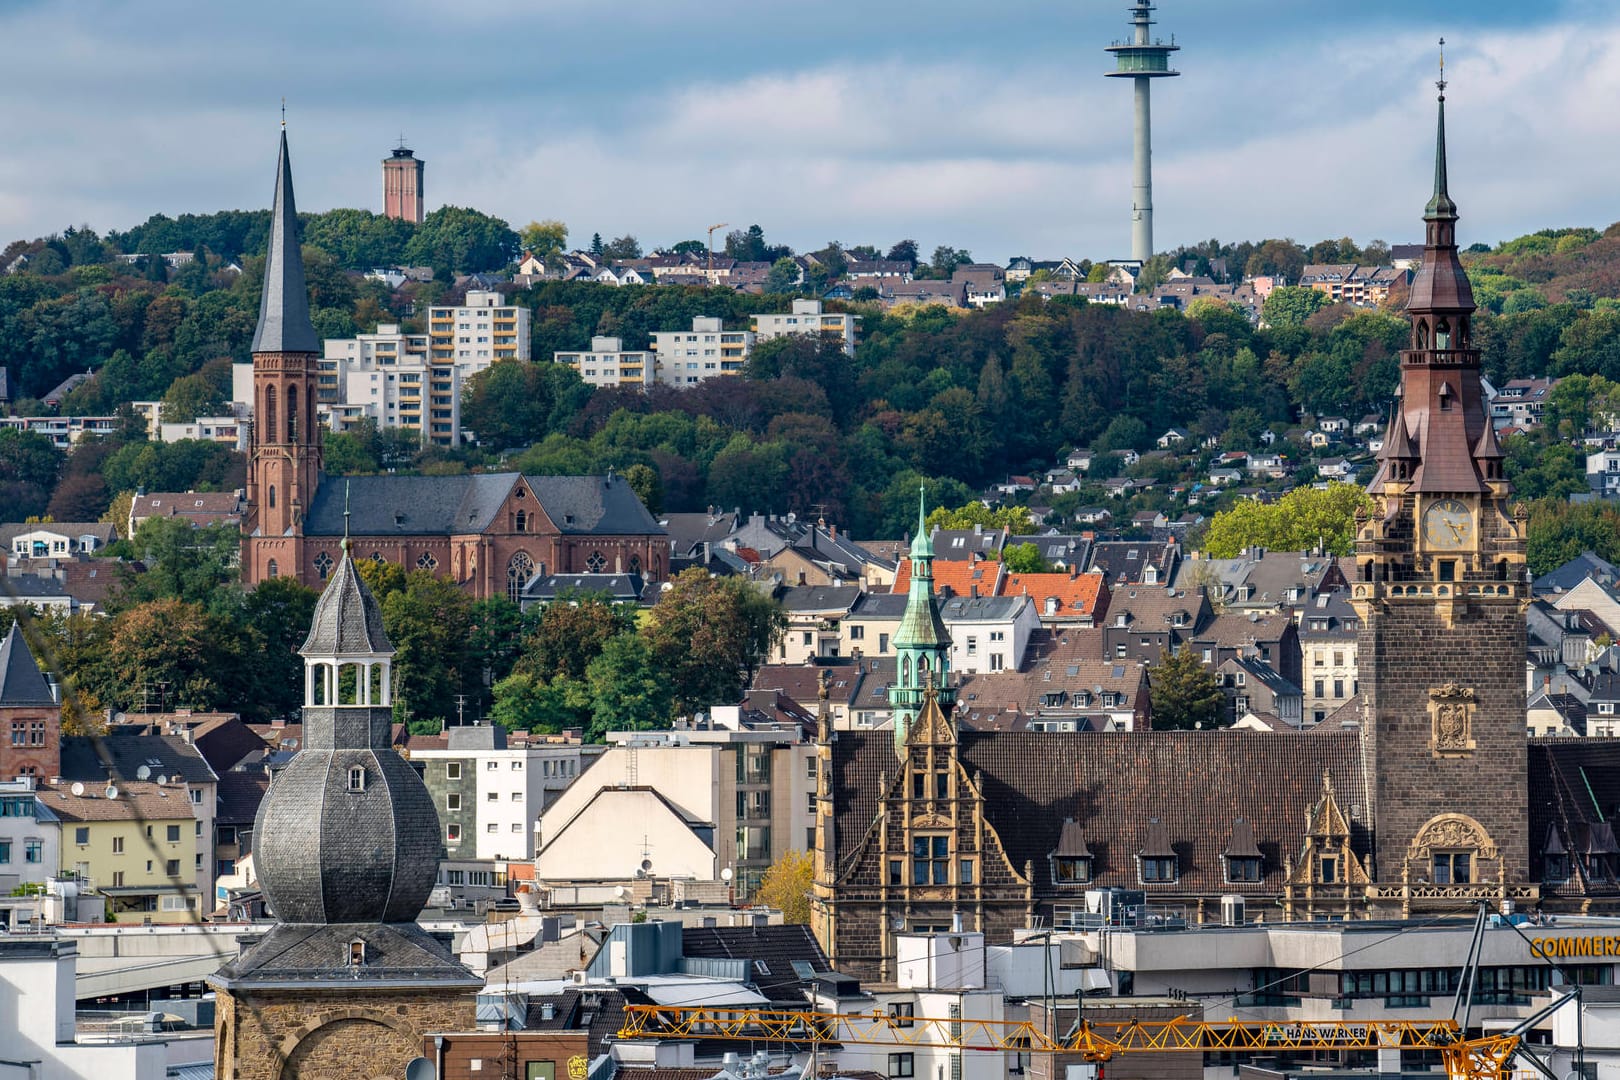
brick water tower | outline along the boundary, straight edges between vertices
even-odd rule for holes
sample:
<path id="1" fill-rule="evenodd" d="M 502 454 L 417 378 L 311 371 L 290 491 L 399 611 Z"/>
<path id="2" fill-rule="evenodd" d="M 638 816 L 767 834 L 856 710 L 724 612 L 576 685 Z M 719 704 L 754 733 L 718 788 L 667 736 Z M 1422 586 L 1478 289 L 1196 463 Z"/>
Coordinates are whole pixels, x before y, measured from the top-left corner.
<path id="1" fill-rule="evenodd" d="M 424 161 L 414 157 L 413 151 L 405 146 L 401 135 L 400 143 L 382 163 L 386 217 L 405 220 L 420 224 L 424 218 Z"/>
<path id="2" fill-rule="evenodd" d="M 1130 11 L 1133 34 L 1130 40 L 1109 45 L 1106 50 L 1115 54 L 1117 68 L 1107 76 L 1134 79 L 1134 158 L 1133 162 L 1132 259 L 1144 263 L 1154 255 L 1152 227 L 1151 128 L 1150 85 L 1152 79 L 1179 76 L 1179 72 L 1169 67 L 1170 54 L 1180 49 L 1175 43 L 1150 38 L 1153 5 L 1142 0 L 1131 5 Z"/>

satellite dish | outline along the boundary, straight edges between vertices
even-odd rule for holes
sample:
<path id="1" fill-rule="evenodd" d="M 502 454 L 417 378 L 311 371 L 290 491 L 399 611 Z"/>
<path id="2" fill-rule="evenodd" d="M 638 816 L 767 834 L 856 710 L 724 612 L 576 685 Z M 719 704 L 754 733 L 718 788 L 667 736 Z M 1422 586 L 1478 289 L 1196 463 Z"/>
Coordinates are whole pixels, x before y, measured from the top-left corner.
<path id="1" fill-rule="evenodd" d="M 623 885 L 615 886 L 614 893 L 615 897 L 621 900 L 625 898 L 629 891 Z"/>
<path id="2" fill-rule="evenodd" d="M 143 764 L 137 769 L 136 776 L 138 780 L 144 781 L 150 778 L 151 771 L 149 766 Z"/>
<path id="3" fill-rule="evenodd" d="M 650 872 L 652 869 L 652 863 L 650 859 L 643 859 L 640 865 L 640 869 L 644 872 Z"/>
<path id="4" fill-rule="evenodd" d="M 104 794 L 107 799 L 114 800 L 118 797 L 119 792 L 115 785 L 109 784 L 105 789 Z"/>
<path id="5" fill-rule="evenodd" d="M 81 782 L 74 782 L 70 789 L 73 795 L 77 797 L 82 797 L 85 792 L 85 785 Z"/>
<path id="6" fill-rule="evenodd" d="M 729 867 L 722 869 L 720 876 L 722 881 L 730 883 L 734 876 L 734 871 Z"/>
<path id="7" fill-rule="evenodd" d="M 165 774 L 160 774 L 156 781 L 159 786 L 166 786 L 169 782 L 169 777 Z"/>
<path id="8" fill-rule="evenodd" d="M 405 1080 L 436 1080 L 437 1071 L 432 1060 L 424 1057 L 417 1057 L 409 1062 L 405 1071 Z"/>

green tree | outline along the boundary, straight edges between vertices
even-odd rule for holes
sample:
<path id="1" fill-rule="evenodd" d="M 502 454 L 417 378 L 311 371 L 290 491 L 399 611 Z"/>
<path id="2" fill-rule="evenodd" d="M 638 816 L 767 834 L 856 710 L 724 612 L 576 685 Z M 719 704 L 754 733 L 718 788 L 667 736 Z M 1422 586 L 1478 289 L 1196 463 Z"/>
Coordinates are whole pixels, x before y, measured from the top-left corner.
<path id="1" fill-rule="evenodd" d="M 1531 503 L 1527 539 L 1527 561 L 1532 577 L 1547 574 L 1587 550 L 1608 561 L 1620 561 L 1620 510 L 1605 502 L 1573 504 L 1563 499 L 1542 499 Z"/>
<path id="2" fill-rule="evenodd" d="M 977 526 L 987 530 L 1007 530 L 1013 533 L 1030 533 L 1034 528 L 1027 508 L 1021 506 L 989 507 L 975 498 L 954 509 L 938 506 L 927 515 L 926 524 L 929 528 L 952 529 L 970 529 Z M 915 500 L 915 487 L 912 494 Z"/>
<path id="3" fill-rule="evenodd" d="M 176 379 L 164 394 L 161 403 L 161 421 L 165 423 L 189 423 L 201 416 L 220 416 L 229 398 L 229 382 L 231 375 L 231 367 L 228 361 L 218 361 L 210 364 L 201 372 Z"/>
<path id="4" fill-rule="evenodd" d="M 415 724 L 434 721 L 450 723 L 458 717 L 456 697 L 477 692 L 479 671 L 474 670 L 468 647 L 471 630 L 471 601 L 458 586 L 422 570 L 406 573 L 404 587 L 387 593 L 381 603 L 385 629 L 396 651 L 393 669 L 396 682 L 395 712 Z M 461 719 L 468 722 L 475 718 L 462 706 Z"/>
<path id="5" fill-rule="evenodd" d="M 505 221 L 466 208 L 446 206 L 428 213 L 405 247 L 404 258 L 409 264 L 431 266 L 436 272 L 463 273 L 497 270 L 511 262 L 519 251 L 519 238 Z"/>
<path id="6" fill-rule="evenodd" d="M 796 261 L 789 257 L 783 257 L 774 262 L 764 282 L 763 289 L 766 294 L 785 294 L 797 291 L 802 271 Z"/>
<path id="7" fill-rule="evenodd" d="M 565 250 L 568 236 L 568 229 L 565 223 L 554 219 L 547 219 L 543 221 L 531 221 L 520 231 L 520 241 L 524 250 L 544 260 Z"/>
<path id="8" fill-rule="evenodd" d="M 1255 546 L 1280 551 L 1299 551 L 1320 548 L 1339 556 L 1350 554 L 1353 548 L 1356 512 L 1370 510 L 1371 502 L 1365 491 L 1354 484 L 1334 483 L 1324 488 L 1298 487 L 1270 505 L 1249 498 L 1213 516 L 1203 538 L 1204 549 L 1212 558 L 1235 558 L 1246 548 Z"/>
<path id="9" fill-rule="evenodd" d="M 493 702 L 489 714 L 492 720 L 511 730 L 524 730 L 554 734 L 570 728 L 585 728 L 591 723 L 586 690 L 581 683 L 561 677 L 547 680 L 539 676 L 517 671 L 497 682 L 493 688 Z"/>
<path id="10" fill-rule="evenodd" d="M 588 735 L 591 741 L 603 741 L 610 730 L 651 730 L 669 727 L 673 713 L 673 688 L 653 660 L 652 650 L 640 634 L 624 633 L 610 640 L 588 667 L 585 680 L 591 713 Z"/>
<path id="11" fill-rule="evenodd" d="M 1159 730 L 1214 728 L 1226 724 L 1224 700 L 1215 672 L 1201 663 L 1195 651 L 1185 648 L 1175 656 L 1163 652 L 1160 658 L 1149 670 L 1153 728 Z"/>
<path id="12" fill-rule="evenodd" d="M 544 606 L 531 631 L 522 643 L 522 654 L 516 662 L 516 670 L 547 680 L 558 678 L 582 680 L 590 663 L 602 652 L 608 642 L 635 628 L 634 609 L 614 602 L 603 593 L 564 595 Z"/>
<path id="13" fill-rule="evenodd" d="M 606 259 L 613 261 L 637 259 L 642 256 L 642 247 L 635 236 L 627 234 L 609 241 L 603 248 L 602 254 Z"/>
<path id="14" fill-rule="evenodd" d="M 810 920 L 814 864 L 813 854 L 805 850 L 793 849 L 786 852 L 766 870 L 762 877 L 755 897 L 759 902 L 782 911 L 784 924 L 808 924 Z"/>
<path id="15" fill-rule="evenodd" d="M 1329 301 L 1327 294 L 1308 287 L 1298 286 L 1286 286 L 1273 289 L 1267 296 L 1262 306 L 1262 320 L 1265 325 L 1274 328 L 1294 328 L 1303 327 L 1310 316 L 1328 305 Z"/>
<path id="16" fill-rule="evenodd" d="M 636 463 L 629 466 L 624 470 L 624 478 L 654 518 L 661 514 L 663 497 L 659 473 L 647 464 Z"/>
<path id="17" fill-rule="evenodd" d="M 303 701 L 303 663 L 298 651 L 308 633 L 318 595 L 288 575 L 262 581 L 243 596 L 237 621 L 251 633 L 255 645 L 248 671 L 258 692 L 238 706 L 244 712 L 256 714 L 263 719 L 295 716 Z"/>
<path id="18" fill-rule="evenodd" d="M 126 573 L 114 601 L 117 606 L 136 605 L 163 599 L 174 599 L 208 606 L 222 588 L 236 580 L 241 537 L 238 528 L 223 523 L 194 528 L 186 519 L 153 517 L 143 521 L 130 540 L 134 558 L 146 568 L 142 573 Z"/>
<path id="19" fill-rule="evenodd" d="M 44 434 L 5 427 L 0 430 L 0 521 L 23 521 L 44 511 L 65 457 Z"/>
<path id="20" fill-rule="evenodd" d="M 1010 573 L 1028 574 L 1050 572 L 1053 568 L 1041 557 L 1039 547 L 1030 541 L 1021 544 L 1009 545 L 1002 552 L 1001 559 Z"/>
<path id="21" fill-rule="evenodd" d="M 779 604 L 744 580 L 733 578 L 712 579 L 704 568 L 694 567 L 674 578 L 643 628 L 656 666 L 668 682 L 680 712 L 687 714 L 719 704 L 732 704 L 786 631 L 786 618 Z"/>

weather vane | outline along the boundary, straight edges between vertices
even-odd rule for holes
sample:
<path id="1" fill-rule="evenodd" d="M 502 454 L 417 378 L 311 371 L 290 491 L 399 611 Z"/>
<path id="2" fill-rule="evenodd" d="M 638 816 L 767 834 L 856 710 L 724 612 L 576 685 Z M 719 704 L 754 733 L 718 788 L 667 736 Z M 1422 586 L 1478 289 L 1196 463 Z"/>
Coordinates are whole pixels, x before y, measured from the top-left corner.
<path id="1" fill-rule="evenodd" d="M 281 99 L 281 127 L 284 131 L 286 127 L 286 109 L 285 98 L 284 95 Z"/>
<path id="2" fill-rule="evenodd" d="M 1445 40 L 1442 36 L 1439 40 L 1440 53 L 1439 58 L 1439 78 L 1437 81 L 1437 86 L 1442 95 L 1447 85 L 1445 77 L 1445 61 L 1444 52 Z"/>

